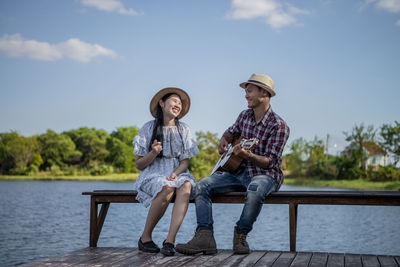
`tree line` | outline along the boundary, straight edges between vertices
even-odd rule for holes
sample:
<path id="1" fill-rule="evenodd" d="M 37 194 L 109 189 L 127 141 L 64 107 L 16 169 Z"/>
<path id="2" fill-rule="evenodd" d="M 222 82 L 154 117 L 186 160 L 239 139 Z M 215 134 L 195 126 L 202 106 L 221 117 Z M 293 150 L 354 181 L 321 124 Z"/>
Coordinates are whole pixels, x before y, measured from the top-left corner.
<path id="1" fill-rule="evenodd" d="M 31 175 L 39 173 L 48 173 L 52 175 L 103 175 L 113 173 L 138 173 L 139 171 L 135 166 L 135 155 L 133 151 L 132 141 L 139 131 L 138 127 L 121 127 L 110 133 L 100 129 L 84 127 L 60 133 L 50 130 L 43 134 L 27 137 L 21 135 L 14 131 L 6 133 L 0 133 L 0 174 L 19 175 Z M 351 132 L 344 132 L 348 145 L 340 155 L 333 155 L 326 153 L 325 145 L 322 139 L 316 138 L 310 142 L 300 137 L 287 146 L 283 158 L 283 168 L 288 176 L 297 177 L 314 177 L 326 179 L 357 179 L 361 178 L 371 180 L 400 180 L 400 170 L 396 166 L 400 159 L 400 125 L 396 120 L 394 125 L 386 124 L 377 129 L 372 126 L 356 125 Z M 208 176 L 219 158 L 217 147 L 219 139 L 216 133 L 197 131 L 196 136 L 200 153 L 189 160 L 189 169 L 196 178 L 200 178 Z M 366 162 L 371 155 L 366 148 L 367 144 L 373 144 L 393 159 L 393 163 L 383 166 L 367 166 Z"/>

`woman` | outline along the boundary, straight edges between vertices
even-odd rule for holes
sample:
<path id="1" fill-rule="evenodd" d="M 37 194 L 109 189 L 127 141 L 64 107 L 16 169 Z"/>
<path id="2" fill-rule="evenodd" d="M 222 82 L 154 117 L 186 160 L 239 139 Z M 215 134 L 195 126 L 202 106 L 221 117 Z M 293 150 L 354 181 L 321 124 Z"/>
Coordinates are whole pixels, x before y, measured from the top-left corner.
<path id="1" fill-rule="evenodd" d="M 171 256 L 176 252 L 174 246 L 176 235 L 187 211 L 191 189 L 195 184 L 195 180 L 188 170 L 188 163 L 190 158 L 199 153 L 196 142 L 193 137 L 189 128 L 186 124 L 179 121 L 190 109 L 190 98 L 184 90 L 177 88 L 163 88 L 152 99 L 150 105 L 151 114 L 155 119 L 144 124 L 139 133 L 133 141 L 136 158 L 136 167 L 141 171 L 134 186 L 138 193 L 136 199 L 147 207 L 151 204 L 147 217 L 144 230 L 138 242 L 139 250 L 147 252 L 157 253 L 161 250 L 152 240 L 152 231 L 165 212 L 174 194 L 175 194 L 175 201 L 172 213 L 169 231 L 161 251 L 164 255 Z"/>

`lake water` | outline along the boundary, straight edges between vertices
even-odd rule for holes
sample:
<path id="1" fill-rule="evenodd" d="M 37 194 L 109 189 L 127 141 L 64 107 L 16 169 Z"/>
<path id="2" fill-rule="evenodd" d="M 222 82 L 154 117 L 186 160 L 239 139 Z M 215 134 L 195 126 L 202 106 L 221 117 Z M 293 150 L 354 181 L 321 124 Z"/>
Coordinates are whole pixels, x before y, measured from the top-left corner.
<path id="1" fill-rule="evenodd" d="M 88 247 L 89 237 L 89 214 L 90 196 L 81 196 L 81 192 L 101 189 L 132 189 L 132 183 L 104 182 L 33 181 L 0 181 L 0 266 L 9 266 L 34 261 Z M 400 207 L 354 206 L 324 206 L 314 205 L 310 206 L 300 205 L 298 213 L 297 251 L 337 252 L 391 255 L 400 255 Z M 98 245 L 105 247 L 137 247 L 137 241 L 144 226 L 147 210 L 140 204 L 111 204 Z M 276 250 L 289 251 L 288 205 L 264 205 L 260 215 L 248 237 L 251 249 Z M 233 226 L 241 214 L 242 204 L 215 204 L 213 208 L 217 246 L 222 249 L 232 249 Z M 187 242 L 193 235 L 196 225 L 195 206 L 190 204 L 189 209 L 177 238 L 177 243 Z M 165 238 L 168 230 L 172 205 L 171 204 L 166 213 L 157 226 L 153 234 L 154 241 L 160 245 Z M 320 188 L 284 186 L 280 190 L 325 190 Z"/>

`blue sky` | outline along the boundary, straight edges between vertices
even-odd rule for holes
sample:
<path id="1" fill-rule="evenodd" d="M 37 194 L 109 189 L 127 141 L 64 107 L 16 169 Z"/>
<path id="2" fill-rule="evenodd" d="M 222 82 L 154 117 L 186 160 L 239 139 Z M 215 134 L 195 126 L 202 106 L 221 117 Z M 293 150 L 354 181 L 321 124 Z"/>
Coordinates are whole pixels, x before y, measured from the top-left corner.
<path id="1" fill-rule="evenodd" d="M 43 133 L 50 129 L 60 132 L 85 126 L 112 131 L 119 127 L 130 126 L 140 127 L 152 118 L 149 112 L 149 101 L 159 89 L 170 86 L 182 87 L 190 94 L 192 101 L 191 111 L 183 120 L 195 131 L 209 131 L 221 135 L 234 121 L 241 110 L 247 108 L 244 93 L 239 84 L 249 78 L 252 73 L 267 73 L 273 78 L 277 95 L 271 99 L 273 109 L 286 120 L 291 129 L 290 142 L 300 137 L 311 140 L 316 136 L 324 140 L 330 134 L 330 150 L 336 142 L 338 150 L 344 145 L 343 131 L 349 132 L 357 124 L 380 126 L 400 119 L 400 0 L 307 0 L 289 1 L 267 0 L 204 0 L 200 1 L 148 0 L 144 1 L 90 0 L 57 1 L 49 0 L 1 0 L 0 5 L 0 133 L 15 130 L 26 136 Z"/>

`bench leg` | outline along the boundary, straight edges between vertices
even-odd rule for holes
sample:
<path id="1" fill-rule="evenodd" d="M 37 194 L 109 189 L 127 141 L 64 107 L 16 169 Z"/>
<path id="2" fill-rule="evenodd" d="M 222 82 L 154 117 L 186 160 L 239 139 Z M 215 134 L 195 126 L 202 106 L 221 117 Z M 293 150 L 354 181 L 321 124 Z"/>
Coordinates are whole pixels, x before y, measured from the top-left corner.
<path id="1" fill-rule="evenodd" d="M 97 221 L 98 205 L 95 201 L 95 199 L 92 195 L 91 199 L 90 212 L 90 229 L 89 246 L 92 247 L 97 247 L 97 242 L 98 238 L 97 233 L 98 235 L 97 224 L 98 224 Z"/>
<path id="2" fill-rule="evenodd" d="M 99 203 L 96 202 L 94 198 L 92 198 L 91 201 L 90 222 L 90 235 L 89 246 L 92 247 L 97 247 L 98 240 L 105 220 L 108 210 L 110 203 L 102 203 L 100 214 L 98 214 L 98 207 Z"/>
<path id="3" fill-rule="evenodd" d="M 296 241 L 297 223 L 297 218 L 298 208 L 298 204 L 291 202 L 289 205 L 289 213 L 290 231 L 290 250 L 291 252 L 295 252 L 296 250 Z"/>

